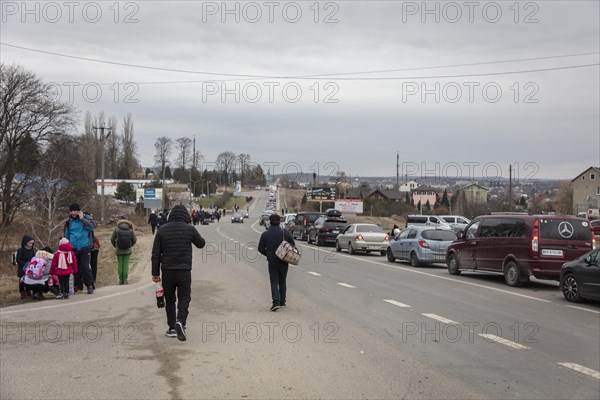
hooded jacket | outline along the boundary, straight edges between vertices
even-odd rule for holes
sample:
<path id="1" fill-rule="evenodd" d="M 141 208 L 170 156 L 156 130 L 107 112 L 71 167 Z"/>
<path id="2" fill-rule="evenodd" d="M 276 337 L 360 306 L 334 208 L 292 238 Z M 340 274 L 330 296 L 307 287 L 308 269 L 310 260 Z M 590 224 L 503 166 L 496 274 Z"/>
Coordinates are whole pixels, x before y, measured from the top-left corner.
<path id="1" fill-rule="evenodd" d="M 53 255 L 50 271 L 50 275 L 59 275 L 57 276 L 74 274 L 78 272 L 77 260 L 73 251 L 73 246 L 69 243 L 59 244 L 58 251 Z M 63 269 L 59 268 L 59 258 L 62 255 L 65 259 L 67 268 Z M 69 259 L 69 255 L 71 256 Z"/>
<path id="2" fill-rule="evenodd" d="M 115 255 L 126 255 L 132 253 L 132 248 L 136 243 L 137 239 L 134 229 L 133 225 L 134 224 L 127 220 L 123 219 L 117 222 L 117 225 L 112 234 L 111 239 L 111 243 L 115 249 Z M 130 231 L 132 238 L 132 246 L 126 249 L 119 248 L 117 245 L 118 237 L 119 233 L 124 232 L 126 233 Z"/>
<path id="3" fill-rule="evenodd" d="M 35 255 L 36 253 L 35 246 L 30 249 L 26 249 L 26 244 L 30 241 L 35 239 L 29 235 L 25 235 L 22 239 L 21 247 L 17 251 L 16 259 L 17 263 L 17 275 L 19 278 L 24 276 L 25 272 L 24 273 L 24 268 Z"/>
<path id="4" fill-rule="evenodd" d="M 168 219 L 168 223 L 164 224 L 157 232 L 154 240 L 152 252 L 152 276 L 159 276 L 161 270 L 192 270 L 192 243 L 198 248 L 204 248 L 205 242 L 194 225 L 190 225 L 191 219 L 190 215 L 184 205 L 176 205 L 169 214 Z"/>

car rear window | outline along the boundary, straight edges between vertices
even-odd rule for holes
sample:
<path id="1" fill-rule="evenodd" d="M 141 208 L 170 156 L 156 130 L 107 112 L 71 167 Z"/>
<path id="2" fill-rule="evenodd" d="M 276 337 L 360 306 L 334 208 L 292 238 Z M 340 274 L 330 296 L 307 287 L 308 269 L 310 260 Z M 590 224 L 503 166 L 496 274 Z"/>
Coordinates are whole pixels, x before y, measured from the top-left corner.
<path id="1" fill-rule="evenodd" d="M 408 221 L 409 225 L 411 223 L 426 223 L 427 221 L 427 217 L 425 216 L 423 217 L 419 216 L 416 216 L 412 217 L 408 217 L 407 223 Z"/>
<path id="2" fill-rule="evenodd" d="M 591 236 L 590 227 L 588 222 L 579 220 L 548 219 L 540 219 L 540 238 L 552 240 L 569 240 L 586 241 L 591 240 Z"/>
<path id="3" fill-rule="evenodd" d="M 456 235 L 453 231 L 437 230 L 426 230 L 421 233 L 421 235 L 424 239 L 436 241 L 452 241 L 456 239 Z"/>
<path id="4" fill-rule="evenodd" d="M 359 232 L 363 233 L 372 232 L 376 233 L 380 232 L 384 232 L 383 231 L 379 226 L 375 225 L 358 225 L 356 231 Z"/>

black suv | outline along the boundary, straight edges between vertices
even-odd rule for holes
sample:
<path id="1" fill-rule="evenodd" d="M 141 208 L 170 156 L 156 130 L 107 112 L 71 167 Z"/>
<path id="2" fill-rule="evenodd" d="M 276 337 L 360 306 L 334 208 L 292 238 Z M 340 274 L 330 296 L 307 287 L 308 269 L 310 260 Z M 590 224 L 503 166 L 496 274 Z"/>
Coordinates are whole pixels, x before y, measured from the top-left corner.
<path id="1" fill-rule="evenodd" d="M 295 220 L 295 224 L 293 228 L 292 233 L 294 239 L 299 239 L 305 241 L 308 237 L 308 229 L 323 213 L 319 212 L 315 212 L 301 211 L 296 216 Z"/>
<path id="2" fill-rule="evenodd" d="M 348 226 L 347 221 L 339 216 L 335 216 L 321 215 L 308 230 L 308 243 L 314 243 L 318 246 L 324 245 L 328 243 L 335 244 L 337 236 Z"/>

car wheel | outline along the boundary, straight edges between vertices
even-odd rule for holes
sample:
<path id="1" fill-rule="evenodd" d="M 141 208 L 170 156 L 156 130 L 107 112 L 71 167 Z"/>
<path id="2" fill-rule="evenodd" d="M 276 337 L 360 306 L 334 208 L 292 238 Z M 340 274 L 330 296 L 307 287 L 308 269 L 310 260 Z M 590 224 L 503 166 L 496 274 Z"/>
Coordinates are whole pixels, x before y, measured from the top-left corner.
<path id="1" fill-rule="evenodd" d="M 388 248 L 386 253 L 388 261 L 393 263 L 394 261 L 395 263 L 395 259 L 392 252 L 390 248 Z"/>
<path id="2" fill-rule="evenodd" d="M 447 261 L 448 271 L 450 275 L 459 275 L 460 273 L 460 269 L 458 260 L 455 254 L 450 254 Z"/>
<path id="3" fill-rule="evenodd" d="M 416 267 L 420 266 L 420 263 L 417 257 L 415 252 L 412 252 L 410 256 L 410 262 L 411 266 Z"/>
<path id="4" fill-rule="evenodd" d="M 317 246 L 321 246 L 321 244 L 320 239 L 318 235 L 316 235 L 315 238 L 315 245 Z"/>
<path id="5" fill-rule="evenodd" d="M 305 241 L 307 241 L 307 236 L 306 238 L 305 233 L 303 230 L 300 235 L 300 240 Z"/>
<path id="6" fill-rule="evenodd" d="M 341 248 L 339 243 L 340 242 L 336 241 L 336 245 L 335 246 L 336 252 L 341 252 Z"/>
<path id="7" fill-rule="evenodd" d="M 380 254 L 382 256 L 386 256 L 386 251 L 381 251 Z"/>
<path id="8" fill-rule="evenodd" d="M 356 253 L 353 247 L 351 242 L 349 242 L 348 249 L 349 254 L 353 255 L 354 254 Z"/>
<path id="9" fill-rule="evenodd" d="M 509 261 L 506 266 L 504 272 L 505 282 L 510 286 L 516 287 L 520 285 L 522 280 L 520 271 L 517 265 L 514 261 Z"/>
<path id="10" fill-rule="evenodd" d="M 311 244 L 311 240 L 310 235 L 309 233 L 307 236 L 307 243 L 310 244 Z"/>
<path id="11" fill-rule="evenodd" d="M 580 289 L 576 277 L 572 274 L 568 274 L 565 278 L 562 287 L 562 291 L 564 296 L 567 301 L 572 302 L 581 302 L 583 299 L 580 294 Z"/>

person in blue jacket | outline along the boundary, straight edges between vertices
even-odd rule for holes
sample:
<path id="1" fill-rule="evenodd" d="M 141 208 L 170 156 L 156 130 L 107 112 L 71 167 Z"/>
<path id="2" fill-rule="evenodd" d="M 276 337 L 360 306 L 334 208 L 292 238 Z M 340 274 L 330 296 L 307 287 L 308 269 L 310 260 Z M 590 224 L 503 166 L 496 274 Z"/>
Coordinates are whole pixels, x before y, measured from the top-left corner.
<path id="1" fill-rule="evenodd" d="M 95 284 L 91 268 L 90 262 L 93 245 L 93 232 L 95 228 L 95 222 L 90 214 L 82 212 L 79 204 L 75 203 L 70 205 L 69 210 L 69 216 L 65 224 L 64 237 L 68 239 L 72 246 L 77 259 L 78 271 L 74 276 L 74 289 L 75 293 L 83 290 L 85 284 L 88 294 L 93 294 L 95 288 Z"/>

